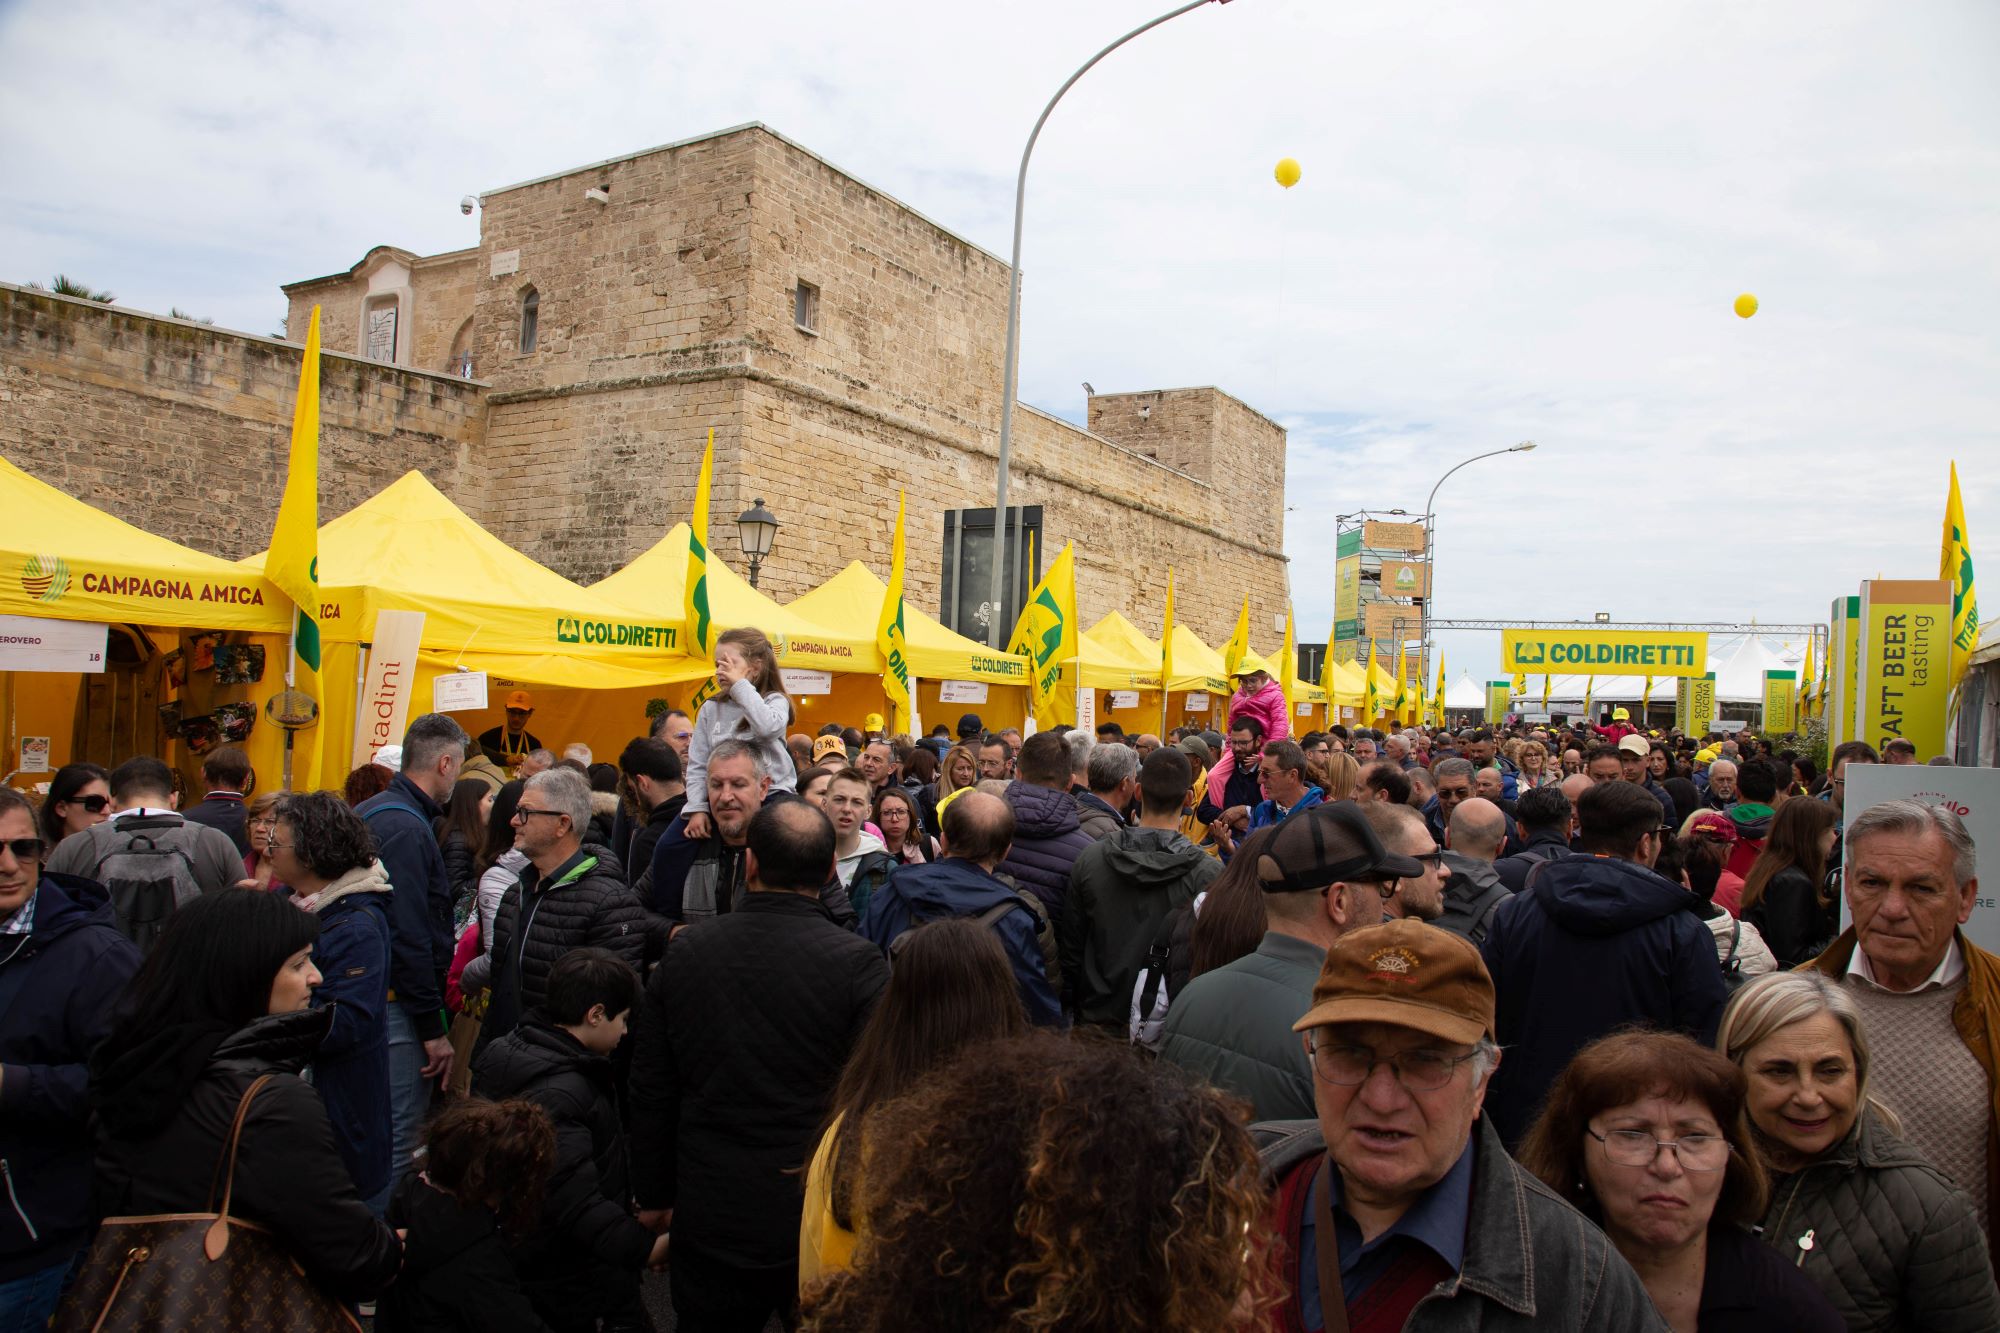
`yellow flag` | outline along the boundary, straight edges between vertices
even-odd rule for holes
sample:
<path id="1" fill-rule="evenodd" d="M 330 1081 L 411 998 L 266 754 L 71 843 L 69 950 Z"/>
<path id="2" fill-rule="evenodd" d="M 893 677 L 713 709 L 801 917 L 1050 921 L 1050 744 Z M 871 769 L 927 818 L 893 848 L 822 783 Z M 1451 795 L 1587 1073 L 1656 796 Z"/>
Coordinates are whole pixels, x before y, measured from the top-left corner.
<path id="1" fill-rule="evenodd" d="M 1233 680 L 1244 658 L 1250 653 L 1249 638 L 1249 600 L 1245 597 L 1236 626 L 1224 649 L 1225 675 Z"/>
<path id="2" fill-rule="evenodd" d="M 1335 652 L 1338 623 L 1337 612 L 1335 622 L 1330 627 L 1327 641 L 1323 655 L 1319 683 L 1327 698 L 1329 724 L 1338 717 L 1338 708 L 1335 698 Z"/>
<path id="3" fill-rule="evenodd" d="M 1517 698 L 1525 697 L 1527 690 L 1527 672 L 1517 670 L 1514 674 L 1510 683 L 1510 690 L 1512 695 Z"/>
<path id="4" fill-rule="evenodd" d="M 1288 730 L 1296 714 L 1295 696 L 1298 684 L 1297 651 L 1292 609 L 1288 601 L 1284 635 L 1279 666 L 1279 680 L 1288 716 Z"/>
<path id="5" fill-rule="evenodd" d="M 1370 726 L 1384 709 L 1386 702 L 1382 699 L 1378 681 L 1379 668 L 1377 662 L 1376 643 L 1371 638 L 1365 672 L 1365 686 L 1361 721 L 1364 726 Z"/>
<path id="6" fill-rule="evenodd" d="M 1545 674 L 1541 700 L 1542 706 L 1542 711 L 1547 712 L 1552 695 L 1552 675 Z"/>
<path id="7" fill-rule="evenodd" d="M 1066 545 L 1035 588 L 1015 627 L 1008 652 L 1029 657 L 1031 694 L 1037 727 L 1043 729 L 1076 723 L 1076 698 L 1074 690 L 1061 688 L 1061 669 L 1077 659 L 1080 635 L 1077 617 L 1073 545 Z"/>
<path id="8" fill-rule="evenodd" d="M 1594 724 L 1595 720 L 1594 687 L 1594 673 L 1587 678 L 1584 706 L 1585 722 Z"/>
<path id="9" fill-rule="evenodd" d="M 882 683 L 894 715 L 894 730 L 899 733 L 908 732 L 915 709 L 910 676 L 905 628 L 904 588 L 905 570 L 905 496 L 899 492 L 899 505 L 893 540 L 891 573 L 877 627 L 877 644 L 886 662 Z"/>
<path id="10" fill-rule="evenodd" d="M 315 306 L 311 315 L 296 398 L 285 488 L 265 563 L 265 576 L 292 600 L 296 610 L 287 683 L 310 697 L 321 721 L 313 727 L 306 768 L 292 779 L 301 789 L 310 790 L 322 785 L 325 730 L 321 681 L 322 649 L 319 618 L 321 611 L 317 565 L 317 480 L 320 378 L 320 308 Z"/>
<path id="11" fill-rule="evenodd" d="M 1168 739 L 1173 672 L 1174 601 L 1174 584 L 1173 571 L 1170 565 L 1168 572 L 1168 580 L 1163 624 L 1162 651 L 1161 702 L 1160 737 L 1163 742 Z"/>
<path id="12" fill-rule="evenodd" d="M 712 471 L 714 430 L 710 427 L 701 465 L 690 528 L 688 561 L 684 590 L 684 610 L 689 655 L 712 661 L 714 634 L 708 578 L 708 524 Z"/>
<path id="13" fill-rule="evenodd" d="M 1643 730 L 1654 685 L 1654 677 L 1650 674 L 1644 677 L 1643 692 L 1639 702 L 1638 716 L 1636 720 Z"/>
<path id="14" fill-rule="evenodd" d="M 1433 726 L 1442 726 L 1445 720 L 1447 680 L 1445 661 L 1441 652 L 1439 659 L 1432 705 Z"/>
<path id="15" fill-rule="evenodd" d="M 1396 686 L 1391 703 L 1392 710 L 1399 718 L 1415 703 L 1407 677 L 1406 654 L 1405 645 L 1399 641 L 1395 666 L 1395 676 Z"/>
<path id="16" fill-rule="evenodd" d="M 1955 691 L 1963 679 L 1971 655 L 1978 647 L 1979 623 L 1972 557 L 1954 460 L 1951 466 L 1946 512 L 1944 517 L 1939 577 L 1950 581 L 1953 591 L 1952 647 L 1950 682 Z"/>
<path id="17" fill-rule="evenodd" d="M 1824 702 L 1825 683 L 1823 678 L 1814 672 L 1814 655 L 1815 639 L 1809 636 L 1801 677 L 1806 716 L 1817 716 Z"/>

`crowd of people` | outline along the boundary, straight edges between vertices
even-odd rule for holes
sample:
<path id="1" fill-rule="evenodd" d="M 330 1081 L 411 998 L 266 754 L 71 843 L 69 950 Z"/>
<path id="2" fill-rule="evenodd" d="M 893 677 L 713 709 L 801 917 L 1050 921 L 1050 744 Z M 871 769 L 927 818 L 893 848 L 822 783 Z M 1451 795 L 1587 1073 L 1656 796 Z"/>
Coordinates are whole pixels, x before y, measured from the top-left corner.
<path id="1" fill-rule="evenodd" d="M 483 736 L 431 713 L 335 791 L 263 793 L 239 750 L 208 754 L 198 801 L 157 758 L 62 768 L 40 801 L 0 791 L 0 1330 L 93 1326 L 141 1284 L 110 1237 L 126 1219 L 226 1211 L 268 1234 L 312 1293 L 401 1331 L 649 1329 L 643 1275 L 664 1270 L 679 1329 L 1184 1330 L 1981 1330 L 2000 1328 L 1991 1250 L 2000 1148 L 2000 962 L 1963 935 L 1977 896 L 1975 846 L 1951 810 L 1906 800 L 1848 810 L 1850 767 L 1916 758 L 1846 743 L 1821 767 L 1762 738 L 1643 733 L 1621 714 L 1568 725 L 1291 731 L 1281 691 L 1263 671 L 1241 677 L 1221 731 L 991 730 L 973 713 L 920 738 L 838 726 L 799 735 L 766 636 L 744 628 L 719 636 L 712 696 L 692 713 L 665 711 L 611 763 L 542 747 L 526 691 Z"/>

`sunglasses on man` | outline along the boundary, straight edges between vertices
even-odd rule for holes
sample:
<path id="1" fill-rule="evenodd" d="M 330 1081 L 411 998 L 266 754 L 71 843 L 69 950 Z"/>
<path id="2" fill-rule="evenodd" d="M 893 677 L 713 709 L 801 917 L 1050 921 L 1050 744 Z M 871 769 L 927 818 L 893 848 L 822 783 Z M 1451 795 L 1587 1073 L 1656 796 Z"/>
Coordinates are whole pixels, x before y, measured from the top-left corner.
<path id="1" fill-rule="evenodd" d="M 39 837 L 0 840 L 0 847 L 4 847 L 18 862 L 39 861 L 42 857 L 45 846 L 44 841 Z"/>

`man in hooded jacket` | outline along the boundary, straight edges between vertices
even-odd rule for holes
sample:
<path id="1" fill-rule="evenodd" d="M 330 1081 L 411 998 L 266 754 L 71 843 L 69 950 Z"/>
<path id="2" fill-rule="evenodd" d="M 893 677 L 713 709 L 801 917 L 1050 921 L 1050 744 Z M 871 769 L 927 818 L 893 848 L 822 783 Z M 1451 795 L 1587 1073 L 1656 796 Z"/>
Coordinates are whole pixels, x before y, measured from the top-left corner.
<path id="1" fill-rule="evenodd" d="M 1582 854 L 1545 862 L 1523 892 L 1507 900 L 1494 915 L 1481 951 L 1496 986 L 1496 1034 L 1507 1055 L 1489 1090 L 1485 1108 L 1510 1150 L 1524 1137 L 1548 1090 L 1577 1050 L 1600 1036 L 1636 1023 L 1683 1033 L 1705 1045 L 1712 1043 L 1727 994 L 1712 933 L 1699 913 L 1700 899 L 1650 869 L 1661 847 L 1658 800 L 1638 785 L 1617 781 L 1590 786 L 1577 800 Z"/>
<path id="2" fill-rule="evenodd" d="M 1222 867 L 1180 832 L 1180 809 L 1192 778 L 1192 767 L 1180 749 L 1163 748 L 1153 751 L 1140 766 L 1138 780 L 1142 814 L 1139 826 L 1123 828 L 1089 847 L 1072 867 L 1067 902 L 1056 934 L 1069 1011 L 1080 1022 L 1126 1033 L 1136 978 L 1168 914 L 1190 903 L 1220 875 Z"/>
<path id="3" fill-rule="evenodd" d="M 1024 742 L 1016 759 L 1017 778 L 1009 784 L 1004 798 L 1013 815 L 1012 844 L 998 870 L 1040 899 L 1052 921 L 1061 919 L 1073 863 L 1093 841 L 1082 829 L 1077 805 L 1069 790 L 1072 772 L 1070 752 L 1062 736 L 1042 731 Z"/>

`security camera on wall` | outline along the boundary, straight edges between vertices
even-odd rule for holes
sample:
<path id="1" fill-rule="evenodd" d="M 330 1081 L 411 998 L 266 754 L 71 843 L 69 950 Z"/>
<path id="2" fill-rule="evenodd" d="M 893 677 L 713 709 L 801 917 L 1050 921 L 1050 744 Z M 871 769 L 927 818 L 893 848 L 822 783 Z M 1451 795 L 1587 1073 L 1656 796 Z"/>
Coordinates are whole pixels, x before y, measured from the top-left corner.
<path id="1" fill-rule="evenodd" d="M 472 214 L 477 202 L 474 196 L 467 195 L 463 197 L 460 202 L 461 213 L 468 216 Z"/>

